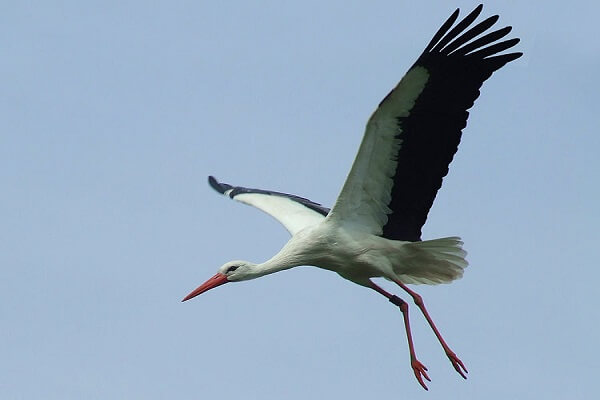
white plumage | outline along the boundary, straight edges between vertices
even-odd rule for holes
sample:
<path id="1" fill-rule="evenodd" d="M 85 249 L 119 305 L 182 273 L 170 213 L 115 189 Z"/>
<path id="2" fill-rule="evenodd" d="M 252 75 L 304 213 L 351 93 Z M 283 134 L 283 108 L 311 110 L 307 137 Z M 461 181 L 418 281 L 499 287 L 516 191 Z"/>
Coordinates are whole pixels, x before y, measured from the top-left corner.
<path id="1" fill-rule="evenodd" d="M 306 227 L 320 223 L 325 217 L 321 214 L 307 208 L 301 204 L 286 197 L 265 194 L 249 193 L 243 193 L 235 196 L 236 200 L 248 205 L 253 206 L 276 218 L 288 231 L 292 235 L 294 235 Z"/>

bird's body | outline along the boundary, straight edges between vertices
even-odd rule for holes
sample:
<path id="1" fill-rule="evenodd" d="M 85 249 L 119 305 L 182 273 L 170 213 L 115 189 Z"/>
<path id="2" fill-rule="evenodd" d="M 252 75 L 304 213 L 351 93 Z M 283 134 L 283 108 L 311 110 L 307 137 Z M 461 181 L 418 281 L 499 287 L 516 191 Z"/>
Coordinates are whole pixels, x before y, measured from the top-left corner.
<path id="1" fill-rule="evenodd" d="M 427 241 L 412 242 L 391 240 L 338 225 L 330 220 L 324 219 L 320 223 L 306 227 L 294 235 L 290 239 L 275 256 L 261 264 L 253 264 L 246 261 L 234 261 L 224 265 L 245 263 L 253 266 L 246 271 L 235 270 L 229 277 L 229 281 L 246 280 L 298 266 L 309 265 L 336 272 L 344 278 L 363 286 L 370 286 L 370 278 L 381 277 L 390 280 L 399 280 L 405 283 L 424 283 L 431 284 L 449 282 L 462 276 L 462 271 L 467 265 L 464 257 L 466 253 L 461 249 L 462 241 L 457 237 L 444 238 Z"/>
<path id="2" fill-rule="evenodd" d="M 421 241 L 421 230 L 457 148 L 468 117 L 468 110 L 479 95 L 479 89 L 485 80 L 507 63 L 520 57 L 521 53 L 497 54 L 517 44 L 518 39 L 498 41 L 512 30 L 507 27 L 482 35 L 498 20 L 497 14 L 471 27 L 482 9 L 481 5 L 452 27 L 460 11 L 455 11 L 436 33 L 421 55 L 395 88 L 384 98 L 369 120 L 357 156 L 334 206 L 330 209 L 302 197 L 278 192 L 228 185 L 209 176 L 209 184 L 217 191 L 233 199 L 260 209 L 277 219 L 293 236 L 274 257 L 261 264 L 239 261 L 228 262 L 219 269 L 216 275 L 190 293 L 184 301 L 228 282 L 247 280 L 301 265 L 311 265 L 335 272 L 344 278 L 382 294 L 402 311 L 410 350 L 411 365 L 420 384 L 427 389 L 423 379 L 429 380 L 425 367 L 416 359 L 409 322 L 407 303 L 375 284 L 371 278 L 384 278 L 394 282 L 410 295 L 427 320 L 457 372 L 466 378 L 466 368 L 445 342 L 427 311 L 421 297 L 405 285 L 419 283 L 430 284 L 447 283 L 461 277 L 467 264 L 460 237 L 450 237 Z"/>

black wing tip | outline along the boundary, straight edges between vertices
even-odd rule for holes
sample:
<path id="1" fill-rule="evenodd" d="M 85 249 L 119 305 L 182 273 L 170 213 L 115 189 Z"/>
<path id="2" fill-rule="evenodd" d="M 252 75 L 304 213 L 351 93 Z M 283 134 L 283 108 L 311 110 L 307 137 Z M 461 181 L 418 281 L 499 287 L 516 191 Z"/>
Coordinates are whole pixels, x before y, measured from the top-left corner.
<path id="1" fill-rule="evenodd" d="M 456 24 L 460 10 L 458 7 L 444 23 L 426 47 L 422 56 L 426 56 L 426 54 L 434 54 L 463 56 L 469 53 L 473 54 L 506 35 L 512 30 L 512 26 L 508 26 L 487 34 L 479 36 L 485 32 L 499 20 L 499 14 L 492 15 L 473 27 L 473 23 L 481 13 L 483 9 L 483 4 L 480 4 Z M 514 46 L 518 41 L 515 41 L 510 47 Z M 486 54 L 487 57 L 492 54 Z"/>
<path id="2" fill-rule="evenodd" d="M 473 9 L 468 15 L 474 15 L 478 16 L 482 11 L 484 6 L 483 3 L 481 3 Z"/>
<path id="3" fill-rule="evenodd" d="M 460 12 L 460 8 L 457 8 L 446 21 L 445 21 L 434 35 L 426 47 L 424 53 L 430 52 L 433 48 L 448 31 L 454 23 L 458 17 Z"/>
<path id="4" fill-rule="evenodd" d="M 479 4 L 470 14 L 478 15 L 482 12 L 483 8 L 483 4 Z"/>
<path id="5" fill-rule="evenodd" d="M 500 60 L 502 65 L 507 64 L 505 63 L 511 62 L 521 57 L 524 54 L 521 52 L 516 52 L 512 53 L 497 55 L 490 57 L 486 58 L 486 60 Z"/>
<path id="6" fill-rule="evenodd" d="M 208 178 L 208 182 L 211 187 L 216 191 L 224 195 L 226 191 L 232 189 L 232 186 L 228 184 L 219 182 L 214 176 L 209 176 Z"/>

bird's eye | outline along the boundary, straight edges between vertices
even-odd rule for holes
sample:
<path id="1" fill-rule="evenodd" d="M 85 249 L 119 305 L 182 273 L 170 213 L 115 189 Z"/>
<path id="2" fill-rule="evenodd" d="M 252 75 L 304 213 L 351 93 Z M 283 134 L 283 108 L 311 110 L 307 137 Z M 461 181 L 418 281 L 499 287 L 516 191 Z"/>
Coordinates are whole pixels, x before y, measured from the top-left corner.
<path id="1" fill-rule="evenodd" d="M 232 266 L 230 267 L 226 270 L 226 274 L 227 273 L 234 271 L 239 267 L 237 266 Z"/>

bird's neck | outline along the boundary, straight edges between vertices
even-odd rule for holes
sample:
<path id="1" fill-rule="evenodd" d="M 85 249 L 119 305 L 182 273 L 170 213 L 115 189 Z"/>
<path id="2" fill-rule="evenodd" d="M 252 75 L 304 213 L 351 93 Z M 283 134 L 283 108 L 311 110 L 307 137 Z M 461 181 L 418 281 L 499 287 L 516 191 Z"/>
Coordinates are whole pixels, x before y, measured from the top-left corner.
<path id="1" fill-rule="evenodd" d="M 270 274 L 295 267 L 301 265 L 291 259 L 284 257 L 278 257 L 276 256 L 263 263 L 256 265 L 255 269 L 258 274 L 258 276 L 262 276 Z"/>
<path id="2" fill-rule="evenodd" d="M 270 259 L 261 264 L 257 264 L 255 268 L 257 275 L 256 277 L 262 276 L 270 274 L 302 265 L 305 265 L 306 261 L 303 262 L 301 254 L 296 254 L 296 252 L 290 251 L 285 246 L 282 250 Z"/>
<path id="3" fill-rule="evenodd" d="M 261 264 L 256 265 L 256 277 L 270 274 L 302 265 L 316 265 L 323 252 L 328 252 L 327 246 L 323 247 L 324 240 L 320 240 L 319 232 L 308 229 L 306 229 L 301 232 L 293 236 L 283 247 L 279 252 L 270 259 Z"/>

